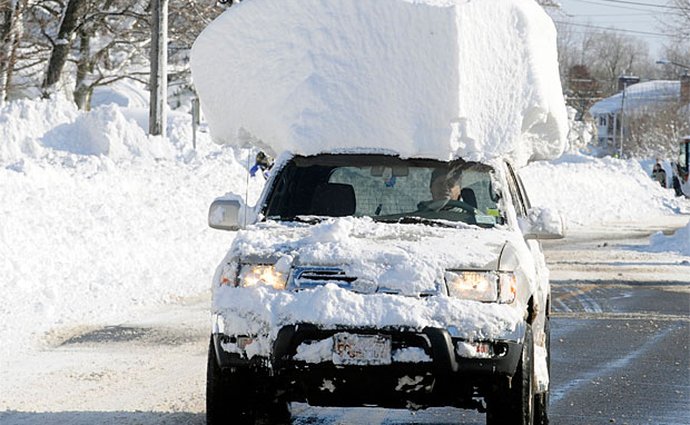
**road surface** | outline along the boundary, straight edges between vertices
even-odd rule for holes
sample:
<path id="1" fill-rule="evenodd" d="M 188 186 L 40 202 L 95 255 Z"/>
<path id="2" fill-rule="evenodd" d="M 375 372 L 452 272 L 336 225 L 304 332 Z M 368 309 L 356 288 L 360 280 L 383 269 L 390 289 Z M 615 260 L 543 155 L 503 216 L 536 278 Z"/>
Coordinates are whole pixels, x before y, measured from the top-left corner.
<path id="1" fill-rule="evenodd" d="M 552 271 L 552 376 L 551 417 L 553 425 L 629 424 L 690 425 L 690 258 L 666 254 L 645 253 L 642 248 L 652 228 L 630 225 L 581 231 L 566 240 L 545 244 L 547 260 Z M 106 327 L 83 327 L 56 330 L 47 336 L 39 348 L 0 366 L 0 425 L 68 424 L 204 424 L 204 383 L 209 320 L 207 310 L 208 296 L 204 295 L 177 305 L 150 311 L 145 321 L 125 322 Z M 293 424 L 386 424 L 484 424 L 484 416 L 475 412 L 448 408 L 411 412 L 401 410 L 313 408 L 303 404 L 295 404 Z M 684 217 L 674 224 L 679 227 L 688 220 Z"/>

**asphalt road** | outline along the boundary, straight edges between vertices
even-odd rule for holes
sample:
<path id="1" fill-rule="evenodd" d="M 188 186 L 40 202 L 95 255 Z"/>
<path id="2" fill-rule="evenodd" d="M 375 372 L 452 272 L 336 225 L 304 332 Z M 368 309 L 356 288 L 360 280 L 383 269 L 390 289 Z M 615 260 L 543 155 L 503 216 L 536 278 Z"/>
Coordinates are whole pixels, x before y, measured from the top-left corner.
<path id="1" fill-rule="evenodd" d="M 608 235 L 601 229 L 544 246 L 552 274 L 552 385 L 550 417 L 552 425 L 644 424 L 665 425 L 690 425 L 690 258 L 643 251 L 648 231 L 632 229 Z M 206 351 L 208 340 L 207 295 L 178 305 L 151 312 L 146 321 L 127 322 L 104 328 L 85 326 L 75 329 L 57 329 L 39 349 L 0 368 L 0 425 L 172 424 L 204 424 L 204 388 Z M 411 412 L 405 410 L 313 408 L 304 404 L 293 405 L 293 425 L 434 424 L 484 424 L 484 415 L 472 411 L 442 408 Z"/>

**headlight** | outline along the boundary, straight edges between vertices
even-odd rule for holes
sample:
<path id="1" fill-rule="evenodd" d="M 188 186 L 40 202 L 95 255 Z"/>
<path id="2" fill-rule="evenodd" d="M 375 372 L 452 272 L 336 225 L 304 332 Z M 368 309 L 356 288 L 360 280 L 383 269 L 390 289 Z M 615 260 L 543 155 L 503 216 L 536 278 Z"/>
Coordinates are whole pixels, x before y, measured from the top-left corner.
<path id="1" fill-rule="evenodd" d="M 445 279 L 449 295 L 456 298 L 486 302 L 491 302 L 510 303 L 514 301 L 516 293 L 516 279 L 514 274 L 509 272 L 477 271 L 445 271 Z"/>
<path id="2" fill-rule="evenodd" d="M 241 266 L 237 281 L 239 286 L 244 287 L 250 287 L 262 285 L 272 287 L 279 290 L 285 289 L 287 281 L 287 275 L 277 271 L 274 265 L 262 265 L 246 264 Z"/>

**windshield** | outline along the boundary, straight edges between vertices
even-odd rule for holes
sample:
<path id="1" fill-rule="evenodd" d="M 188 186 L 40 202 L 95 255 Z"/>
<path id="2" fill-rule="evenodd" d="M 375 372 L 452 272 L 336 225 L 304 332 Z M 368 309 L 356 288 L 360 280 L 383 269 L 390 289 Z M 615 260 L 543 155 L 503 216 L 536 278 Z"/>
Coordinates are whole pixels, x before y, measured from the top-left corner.
<path id="1" fill-rule="evenodd" d="M 483 164 L 458 160 L 452 162 L 412 159 L 403 160 L 396 157 L 381 155 L 321 155 L 312 157 L 295 157 L 280 170 L 266 204 L 266 216 L 271 219 L 288 220 L 306 216 L 340 217 L 345 216 L 370 217 L 375 220 L 406 223 L 411 222 L 426 222 L 443 220 L 490 226 L 503 222 L 503 216 L 499 210 L 492 182 L 493 168 Z"/>

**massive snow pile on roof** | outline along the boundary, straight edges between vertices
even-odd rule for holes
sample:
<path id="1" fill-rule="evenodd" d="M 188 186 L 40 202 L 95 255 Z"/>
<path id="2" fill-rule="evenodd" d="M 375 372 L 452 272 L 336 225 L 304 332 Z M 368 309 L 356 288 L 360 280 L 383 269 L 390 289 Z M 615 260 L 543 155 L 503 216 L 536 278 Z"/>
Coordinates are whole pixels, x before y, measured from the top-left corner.
<path id="1" fill-rule="evenodd" d="M 560 85 L 553 22 L 533 0 L 379 0 L 374 2 L 354 0 L 308 0 L 294 1 L 252 0 L 232 7 L 209 26 L 196 41 L 192 53 L 193 78 L 215 141 L 224 143 L 258 145 L 275 154 L 284 151 L 307 154 L 346 149 L 387 150 L 406 156 L 484 160 L 501 155 L 511 155 L 517 163 L 558 156 L 564 149 L 568 123 Z"/>

